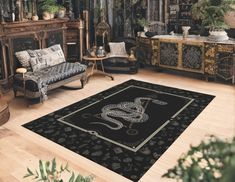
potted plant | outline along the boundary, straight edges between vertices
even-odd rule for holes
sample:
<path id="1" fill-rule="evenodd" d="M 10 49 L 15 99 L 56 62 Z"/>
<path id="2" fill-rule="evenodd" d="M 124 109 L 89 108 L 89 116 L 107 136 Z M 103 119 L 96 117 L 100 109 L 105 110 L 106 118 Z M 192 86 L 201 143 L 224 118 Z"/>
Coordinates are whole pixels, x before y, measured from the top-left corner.
<path id="1" fill-rule="evenodd" d="M 209 39 L 217 41 L 222 41 L 227 40 L 229 39 L 226 32 L 224 30 L 228 28 L 230 28 L 229 27 L 224 20 L 225 15 L 230 11 L 235 9 L 231 6 L 235 4 L 235 0 L 200 0 L 192 6 L 192 17 L 197 20 L 201 20 L 204 27 L 209 29 Z"/>
<path id="2" fill-rule="evenodd" d="M 235 177 L 235 138 L 228 140 L 224 140 L 217 138 L 211 135 L 207 141 L 203 141 L 197 146 L 191 146 L 190 150 L 179 159 L 177 165 L 167 171 L 163 176 L 164 177 L 171 178 L 179 180 L 183 182 L 230 182 L 234 181 Z"/>
<path id="3" fill-rule="evenodd" d="M 55 13 L 57 13 L 59 9 L 59 5 L 57 4 L 55 0 L 39 0 L 38 4 L 39 10 L 40 14 L 41 13 L 44 20 L 53 19 L 55 15 Z"/>
<path id="4" fill-rule="evenodd" d="M 147 32 L 149 28 L 149 21 L 148 21 L 144 18 L 140 18 L 138 19 L 137 20 L 137 24 L 140 26 L 144 28 L 144 32 Z"/>
<path id="5" fill-rule="evenodd" d="M 57 17 L 60 18 L 64 18 L 66 13 L 66 8 L 63 6 L 59 6 L 58 8 Z"/>

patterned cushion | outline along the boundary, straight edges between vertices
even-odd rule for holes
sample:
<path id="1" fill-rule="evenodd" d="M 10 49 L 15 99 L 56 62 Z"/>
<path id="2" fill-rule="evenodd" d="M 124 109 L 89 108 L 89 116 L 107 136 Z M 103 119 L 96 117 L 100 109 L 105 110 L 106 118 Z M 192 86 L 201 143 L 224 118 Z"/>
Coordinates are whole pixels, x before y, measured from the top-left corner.
<path id="1" fill-rule="evenodd" d="M 120 42 L 118 43 L 112 42 L 109 43 L 110 49 L 110 53 L 109 57 L 128 57 L 128 55 L 125 48 L 125 42 Z"/>
<path id="2" fill-rule="evenodd" d="M 63 80 L 72 76 L 85 72 L 87 67 L 84 65 L 78 62 L 74 63 L 65 62 L 54 66 L 43 69 L 37 72 L 33 72 L 34 76 L 40 77 L 41 80 L 47 85 L 54 83 L 58 81 Z"/>
<path id="3" fill-rule="evenodd" d="M 21 63 L 22 67 L 28 68 L 29 66 L 30 68 L 30 62 L 29 62 L 31 57 L 30 56 L 27 51 L 19 51 L 21 52 L 16 52 L 15 54 L 20 63 Z"/>
<path id="4" fill-rule="evenodd" d="M 37 71 L 47 67 L 53 66 L 59 64 L 63 62 L 65 62 L 65 58 L 62 50 L 60 46 L 61 45 L 55 45 L 48 48 L 41 49 L 35 50 L 27 50 L 27 52 L 30 57 L 29 61 L 31 66 L 33 70 L 33 71 Z"/>

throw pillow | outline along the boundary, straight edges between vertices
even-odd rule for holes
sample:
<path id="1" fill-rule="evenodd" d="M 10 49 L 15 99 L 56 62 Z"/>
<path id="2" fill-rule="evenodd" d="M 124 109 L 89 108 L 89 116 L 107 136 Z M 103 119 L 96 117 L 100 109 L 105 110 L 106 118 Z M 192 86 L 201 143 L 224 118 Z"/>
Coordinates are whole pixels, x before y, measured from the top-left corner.
<path id="1" fill-rule="evenodd" d="M 41 49 L 37 50 L 27 50 L 27 51 L 30 56 L 30 63 L 33 70 L 33 71 L 37 71 L 47 67 L 49 67 L 65 62 L 65 58 L 62 50 L 60 45 L 55 45 L 48 48 Z"/>
<path id="2" fill-rule="evenodd" d="M 128 57 L 128 55 L 125 48 L 125 42 L 120 42 L 118 43 L 112 42 L 109 43 L 110 49 L 110 53 L 109 57 Z"/>
<path id="3" fill-rule="evenodd" d="M 30 67 L 30 62 L 29 62 L 31 57 L 30 56 L 27 51 L 18 51 L 20 52 L 16 52 L 15 55 L 21 64 L 23 66 L 21 67 L 28 68 Z"/>

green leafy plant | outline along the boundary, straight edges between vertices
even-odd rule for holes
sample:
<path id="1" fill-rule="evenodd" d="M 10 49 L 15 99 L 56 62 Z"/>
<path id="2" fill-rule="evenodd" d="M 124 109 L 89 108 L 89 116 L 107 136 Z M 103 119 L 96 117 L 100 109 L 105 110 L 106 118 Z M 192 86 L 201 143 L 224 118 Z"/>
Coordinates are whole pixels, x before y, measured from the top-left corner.
<path id="1" fill-rule="evenodd" d="M 164 177 L 176 179 L 185 182 L 232 182 L 235 178 L 235 137 L 230 140 L 222 140 L 213 136 L 210 136 L 207 142 L 202 141 L 199 145 L 195 147 L 191 146 L 190 150 L 184 155 L 179 159 L 177 165 L 170 169 L 162 176 Z"/>
<path id="2" fill-rule="evenodd" d="M 82 177 L 84 176 L 80 175 L 81 174 L 75 175 L 75 173 L 70 171 L 67 163 L 65 166 L 61 165 L 58 171 L 56 161 L 54 158 L 51 162 L 49 161 L 45 161 L 39 160 L 39 171 L 37 170 L 34 172 L 28 168 L 27 169 L 27 174 L 23 176 L 25 177 L 23 178 L 32 177 L 34 181 L 53 182 L 64 182 L 62 178 L 62 173 L 66 172 L 71 173 L 71 176 L 68 182 L 91 182 L 93 179 L 93 177 L 91 176 Z"/>
<path id="3" fill-rule="evenodd" d="M 192 15 L 194 19 L 203 21 L 202 22 L 202 25 L 206 28 L 207 28 L 211 31 L 221 31 L 225 29 L 229 28 L 229 27 L 224 20 L 224 15 L 230 11 L 234 10 L 231 6 L 235 4 L 235 0 L 200 0 L 192 6 Z"/>
<path id="4" fill-rule="evenodd" d="M 138 21 L 136 23 L 142 27 L 148 27 L 149 25 L 149 21 L 148 21 L 144 18 L 140 18 L 136 20 Z"/>
<path id="5" fill-rule="evenodd" d="M 57 3 L 56 0 L 39 0 L 38 2 L 38 6 L 39 10 L 41 13 L 44 12 L 54 13 L 58 12 L 58 11 L 60 7 Z"/>

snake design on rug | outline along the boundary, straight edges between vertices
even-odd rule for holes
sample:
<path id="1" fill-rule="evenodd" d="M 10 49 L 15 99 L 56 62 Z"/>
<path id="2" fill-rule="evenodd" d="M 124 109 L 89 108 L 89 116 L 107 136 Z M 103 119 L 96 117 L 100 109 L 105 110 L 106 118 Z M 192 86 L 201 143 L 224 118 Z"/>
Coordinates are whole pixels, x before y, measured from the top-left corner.
<path id="1" fill-rule="evenodd" d="M 93 122 L 90 124 L 98 124 L 103 125 L 113 130 L 118 130 L 122 128 L 123 128 L 123 123 L 115 118 L 121 118 L 126 121 L 132 123 L 141 123 L 146 122 L 149 118 L 149 117 L 145 112 L 145 108 L 143 105 L 143 101 L 148 102 L 152 101 L 155 104 L 162 105 L 166 105 L 167 103 L 168 102 L 161 101 L 159 100 L 146 97 L 138 97 L 133 101 L 135 102 L 123 102 L 116 104 L 111 104 L 103 107 L 102 109 L 101 118 L 105 120 L 110 122 L 117 126 L 111 126 L 105 123 L 99 122 Z"/>

